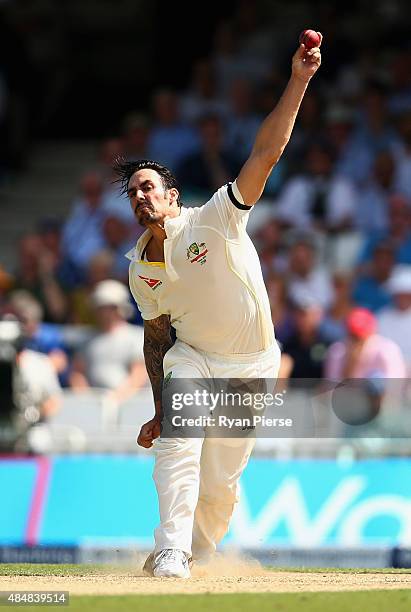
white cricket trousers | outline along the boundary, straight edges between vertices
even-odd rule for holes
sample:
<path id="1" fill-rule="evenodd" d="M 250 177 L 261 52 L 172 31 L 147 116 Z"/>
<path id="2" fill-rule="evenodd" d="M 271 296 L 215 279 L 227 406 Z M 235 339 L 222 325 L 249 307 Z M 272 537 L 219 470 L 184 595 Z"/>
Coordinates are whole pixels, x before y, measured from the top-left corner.
<path id="1" fill-rule="evenodd" d="M 160 523 L 155 532 L 155 552 L 165 549 L 180 549 L 197 559 L 207 558 L 216 551 L 216 546 L 225 535 L 238 497 L 238 481 L 247 463 L 255 442 L 254 438 L 160 438 L 154 441 L 155 463 L 153 476 L 157 490 L 159 503 Z M 252 354 L 233 355 L 225 356 L 202 352 L 178 340 L 165 356 L 163 365 L 165 377 L 171 370 L 173 378 L 277 378 L 281 355 L 277 343 L 268 350 Z"/>

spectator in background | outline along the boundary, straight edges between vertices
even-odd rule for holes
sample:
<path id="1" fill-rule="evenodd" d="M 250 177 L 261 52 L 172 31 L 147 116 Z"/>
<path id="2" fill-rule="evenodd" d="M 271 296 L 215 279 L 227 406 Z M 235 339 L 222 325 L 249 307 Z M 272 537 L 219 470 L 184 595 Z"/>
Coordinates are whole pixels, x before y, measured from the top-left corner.
<path id="1" fill-rule="evenodd" d="M 106 183 L 107 187 L 111 185 L 112 181 L 115 177 L 112 170 L 113 164 L 116 158 L 124 155 L 125 148 L 121 138 L 109 138 L 102 142 L 98 155 L 98 160 L 101 167 L 101 173 Z"/>
<path id="2" fill-rule="evenodd" d="M 278 274 L 272 273 L 266 277 L 265 282 L 269 299 L 271 312 L 272 321 L 274 326 L 276 339 L 282 345 L 287 340 L 294 330 L 293 321 L 292 317 L 289 311 L 287 295 L 287 286 L 284 277 Z"/>
<path id="3" fill-rule="evenodd" d="M 58 277 L 60 272 L 60 256 L 59 252 L 60 232 L 42 227 L 39 234 L 28 234 L 19 241 L 18 248 L 18 263 L 15 275 L 14 288 L 27 290 L 39 301 L 44 311 L 44 319 L 51 323 L 61 323 L 66 320 L 67 312 L 67 300 Z"/>
<path id="4" fill-rule="evenodd" d="M 59 411 L 61 403 L 61 390 L 55 370 L 47 356 L 24 346 L 24 331 L 21 325 L 10 312 L 0 319 L 0 343 L 2 347 L 2 353 L 0 361 L 0 373 L 1 377 L 0 396 L 1 408 L 0 415 L 2 431 L 0 446 L 3 452 L 12 450 L 19 453 L 50 451 L 52 441 L 47 425 L 47 420 Z"/>
<path id="5" fill-rule="evenodd" d="M 382 151 L 376 157 L 373 164 L 373 171 L 371 176 L 365 184 L 360 192 L 359 204 L 356 211 L 355 222 L 356 228 L 365 233 L 386 232 L 389 224 L 389 198 L 396 193 L 395 186 L 395 165 L 393 155 L 388 151 Z"/>
<path id="6" fill-rule="evenodd" d="M 280 194 L 277 204 L 277 217 L 283 222 L 293 227 L 306 228 L 315 228 L 321 231 L 340 232 L 351 228 L 357 203 L 357 193 L 352 183 L 344 177 L 334 174 L 333 169 L 334 158 L 332 150 L 326 143 L 316 142 L 308 147 L 305 159 L 306 170 L 304 174 L 298 175 L 289 179 L 284 186 Z"/>
<path id="7" fill-rule="evenodd" d="M 358 305 L 375 312 L 391 304 L 391 295 L 387 288 L 387 282 L 393 270 L 395 262 L 395 251 L 392 243 L 386 241 L 378 243 L 374 246 L 373 258 L 358 277 L 353 287 L 352 293 L 354 302 Z"/>
<path id="8" fill-rule="evenodd" d="M 405 362 L 399 346 L 391 340 L 376 333 L 377 321 L 374 315 L 368 309 L 356 307 L 349 314 L 346 320 L 347 338 L 343 341 L 337 342 L 331 345 L 327 353 L 324 372 L 326 378 L 337 381 L 344 379 L 356 378 L 371 379 L 396 378 L 404 378 L 406 374 Z"/>
<path id="9" fill-rule="evenodd" d="M 334 152 L 335 158 L 334 170 L 338 175 L 347 177 L 351 181 L 355 183 L 361 182 L 364 177 L 364 161 L 361 157 L 361 151 L 357 151 L 353 145 L 352 136 L 354 121 L 352 110 L 347 106 L 342 105 L 339 103 L 333 103 L 327 110 L 325 117 L 325 138 L 330 144 Z"/>
<path id="10" fill-rule="evenodd" d="M 217 88 L 216 77 L 212 62 L 206 58 L 198 61 L 194 64 L 192 78 L 191 87 L 180 97 L 180 108 L 182 120 L 186 123 L 194 125 L 205 115 L 217 115 L 222 120 L 228 113 L 227 103 L 219 97 Z"/>
<path id="11" fill-rule="evenodd" d="M 404 356 L 407 365 L 408 375 L 411 371 L 411 265 L 404 265 L 395 268 L 388 282 L 388 287 L 393 297 L 393 304 L 381 310 L 378 319 L 378 332 L 383 336 L 390 339 L 399 346 Z"/>
<path id="12" fill-rule="evenodd" d="M 104 183 L 102 175 L 96 172 L 88 172 L 82 176 L 80 197 L 74 201 L 71 213 L 63 228 L 62 247 L 66 267 L 73 270 L 73 277 L 79 282 L 83 282 L 85 270 L 92 256 L 105 246 L 102 228 L 105 215 L 103 207 Z"/>
<path id="13" fill-rule="evenodd" d="M 276 219 L 268 218 L 257 230 L 253 237 L 257 244 L 257 248 L 260 258 L 261 265 L 264 278 L 276 273 L 284 268 L 286 264 L 286 255 L 284 252 L 283 235 L 281 225 Z"/>
<path id="14" fill-rule="evenodd" d="M 124 155 L 123 141 L 119 138 L 110 138 L 102 142 L 99 152 L 98 157 L 102 177 L 104 181 L 103 194 L 103 200 L 102 207 L 106 214 L 111 214 L 119 216 L 132 223 L 133 221 L 132 216 L 124 205 L 124 199 L 119 196 L 117 186 L 114 182 L 116 177 L 114 175 L 112 169 L 115 159 Z"/>
<path id="15" fill-rule="evenodd" d="M 236 159 L 223 149 L 223 127 L 218 115 L 207 115 L 200 120 L 199 127 L 201 138 L 201 148 L 198 152 L 194 153 L 183 159 L 177 171 L 178 178 L 183 188 L 195 195 L 208 197 L 222 185 L 235 178 L 240 168 Z"/>
<path id="16" fill-rule="evenodd" d="M 73 289 L 70 293 L 70 323 L 84 325 L 97 325 L 96 312 L 91 301 L 91 297 L 97 285 L 101 282 L 112 278 L 114 265 L 114 254 L 105 248 L 92 256 L 86 269 L 85 279 L 83 284 Z"/>
<path id="17" fill-rule="evenodd" d="M 241 67 L 241 76 L 257 85 L 268 76 L 272 63 L 272 58 L 279 54 L 279 50 L 276 46 L 277 37 L 273 29 L 271 20 L 265 20 L 261 5 L 258 3 L 253 3 L 246 0 L 241 0 L 236 6 L 235 12 L 233 18 L 234 31 L 239 42 L 238 55 Z"/>
<path id="18" fill-rule="evenodd" d="M 322 305 L 313 295 L 300 290 L 295 289 L 290 296 L 294 331 L 285 341 L 281 350 L 292 359 L 293 366 L 289 378 L 298 379 L 321 379 L 323 371 L 323 364 L 328 346 L 332 341 L 323 330 L 321 325 L 324 312 Z"/>
<path id="19" fill-rule="evenodd" d="M 243 79 L 238 78 L 232 83 L 229 93 L 229 110 L 227 118 L 225 122 L 225 148 L 232 156 L 237 158 L 239 164 L 243 164 L 249 156 L 251 152 L 251 146 L 254 141 L 262 119 L 254 111 L 253 99 L 254 93 L 249 82 Z"/>
<path id="20" fill-rule="evenodd" d="M 409 111 L 411 104 L 411 53 L 410 49 L 406 47 L 397 51 L 397 52 L 392 58 L 389 68 L 389 72 L 391 80 L 391 91 L 388 103 L 390 112 L 397 116 L 402 113 Z"/>
<path id="21" fill-rule="evenodd" d="M 400 388 L 396 380 L 406 376 L 406 368 L 403 356 L 397 344 L 390 340 L 376 333 L 377 322 L 374 315 L 366 309 L 360 308 L 354 308 L 349 314 L 346 321 L 347 337 L 344 341 L 334 343 L 328 350 L 325 362 L 324 373 L 326 380 L 344 382 L 333 391 L 333 406 L 335 414 L 340 417 L 343 423 L 354 425 L 363 425 L 371 421 L 379 413 L 384 396 L 393 392 L 396 396 Z M 352 379 L 360 379 L 355 384 Z"/>
<path id="22" fill-rule="evenodd" d="M 133 309 L 129 300 L 129 293 L 125 286 L 114 280 L 105 280 L 97 285 L 91 296 L 93 305 L 95 309 L 98 329 L 95 335 L 74 358 L 70 379 L 71 385 L 74 389 L 84 389 L 90 387 L 104 388 L 110 391 L 110 396 L 117 404 L 126 400 L 145 384 L 147 378 L 143 354 L 143 328 L 127 323 L 127 319 L 132 315 Z"/>
<path id="23" fill-rule="evenodd" d="M 58 268 L 61 262 L 61 234 L 62 224 L 59 218 L 53 217 L 46 217 L 41 219 L 38 225 L 38 231 L 41 241 L 43 249 L 52 256 L 54 269 L 56 270 L 56 275 L 58 272 Z"/>
<path id="24" fill-rule="evenodd" d="M 158 90 L 153 97 L 153 124 L 149 135 L 147 149 L 149 159 L 155 159 L 175 171 L 182 159 L 193 152 L 198 150 L 199 146 L 199 141 L 197 133 L 194 128 L 183 123 L 180 118 L 179 113 L 178 99 L 176 93 L 170 90 Z"/>
<path id="25" fill-rule="evenodd" d="M 342 339 L 345 335 L 345 321 L 348 314 L 353 309 L 352 290 L 352 279 L 351 275 L 341 271 L 333 274 L 332 282 L 333 292 L 333 298 L 329 307 L 326 311 L 322 323 L 322 329 L 326 332 L 327 336 L 334 341 Z"/>
<path id="26" fill-rule="evenodd" d="M 362 184 L 370 178 L 375 158 L 382 152 L 391 150 L 398 139 L 396 132 L 390 124 L 387 103 L 387 88 L 377 81 L 370 81 L 365 87 L 360 103 L 356 125 L 352 134 L 349 150 L 352 156 L 353 165 L 351 167 L 354 171 L 354 177 Z M 359 169 L 355 172 L 354 163 Z"/>
<path id="27" fill-rule="evenodd" d="M 330 276 L 328 270 L 323 266 L 316 263 L 316 246 L 314 238 L 312 234 L 306 234 L 298 233 L 293 237 L 291 246 L 289 252 L 286 270 L 286 277 L 288 281 L 288 295 L 294 294 L 297 291 L 311 296 L 324 308 L 328 308 L 333 300 L 333 293 Z"/>
<path id="28" fill-rule="evenodd" d="M 233 24 L 231 21 L 226 20 L 219 23 L 215 31 L 213 44 L 212 57 L 212 63 L 216 81 L 216 88 L 218 93 L 218 97 L 226 97 L 233 81 L 242 76 L 242 66 L 237 54 L 239 42 L 235 34 Z"/>
<path id="29" fill-rule="evenodd" d="M 9 292 L 13 286 L 13 280 L 12 276 L 8 274 L 6 270 L 0 265 L 0 312 L 6 301 L 6 297 Z"/>
<path id="30" fill-rule="evenodd" d="M 128 274 L 129 262 L 124 255 L 136 244 L 136 236 L 130 237 L 130 226 L 121 219 L 114 215 L 109 215 L 104 219 L 103 229 L 104 237 L 106 242 L 107 248 L 111 253 L 113 257 L 112 276 L 117 279 L 124 282 L 128 282 Z M 123 199 L 123 204 L 127 203 Z M 131 210 L 130 206 L 127 207 Z"/>
<path id="31" fill-rule="evenodd" d="M 315 88 L 307 91 L 303 99 L 293 132 L 287 150 L 287 158 L 291 172 L 300 174 L 303 170 L 302 160 L 310 143 L 318 141 L 318 136 L 322 130 L 322 103 L 318 92 Z M 270 106 L 273 101 L 270 100 Z"/>
<path id="32" fill-rule="evenodd" d="M 395 181 L 396 191 L 403 194 L 411 201 L 411 112 L 409 109 L 408 112 L 403 115 L 399 123 L 399 130 L 401 139 L 394 149 L 394 154 L 396 162 Z M 411 104 L 411 86 L 410 88 L 410 106 Z"/>
<path id="33" fill-rule="evenodd" d="M 226 152 L 238 163 L 240 168 L 248 157 L 251 152 L 251 143 L 255 141 L 256 134 L 261 123 L 261 116 L 255 111 L 255 102 L 256 92 L 252 87 L 251 82 L 239 77 L 232 82 L 229 93 L 229 105 L 228 112 L 223 124 L 225 135 L 224 139 Z M 277 194 L 285 174 L 287 163 L 282 157 L 273 170 L 266 184 L 264 192 L 266 197 L 272 197 Z"/>
<path id="34" fill-rule="evenodd" d="M 410 205 L 407 199 L 403 195 L 393 194 L 388 199 L 388 224 L 386 229 L 379 232 L 375 232 L 365 237 L 365 241 L 359 257 L 359 261 L 360 265 L 366 264 L 371 258 L 376 245 L 383 241 L 388 241 L 393 245 L 395 256 L 395 262 L 399 264 L 411 264 L 411 216 Z"/>
<path id="35" fill-rule="evenodd" d="M 43 310 L 41 304 L 28 291 L 22 290 L 15 290 L 10 294 L 8 302 L 6 306 L 6 312 L 9 312 L 16 316 L 21 325 L 23 345 L 25 349 L 47 355 L 50 361 L 58 375 L 62 384 L 66 385 L 67 379 L 68 357 L 61 329 L 61 326 L 43 322 Z"/>
<path id="36" fill-rule="evenodd" d="M 127 115 L 123 121 L 122 139 L 123 153 L 127 160 L 144 159 L 149 157 L 148 150 L 148 142 L 150 134 L 150 123 L 148 117 L 143 114 L 134 112 Z"/>
<path id="37" fill-rule="evenodd" d="M 52 438 L 46 422 L 61 409 L 61 389 L 56 372 L 48 356 L 36 351 L 19 346 L 17 352 L 17 373 L 15 387 L 15 398 L 17 406 L 28 429 L 26 441 L 19 440 L 15 449 L 18 452 L 27 452 L 27 446 L 29 451 L 37 453 L 50 452 L 52 445 Z"/>
<path id="38" fill-rule="evenodd" d="M 103 142 L 99 157 L 105 182 L 102 202 L 101 207 L 105 217 L 115 217 L 129 226 L 129 235 L 135 235 L 135 231 L 138 230 L 138 226 L 125 198 L 119 192 L 116 177 L 113 172 L 113 165 L 116 159 L 124 155 L 125 150 L 121 139 L 112 138 Z"/>

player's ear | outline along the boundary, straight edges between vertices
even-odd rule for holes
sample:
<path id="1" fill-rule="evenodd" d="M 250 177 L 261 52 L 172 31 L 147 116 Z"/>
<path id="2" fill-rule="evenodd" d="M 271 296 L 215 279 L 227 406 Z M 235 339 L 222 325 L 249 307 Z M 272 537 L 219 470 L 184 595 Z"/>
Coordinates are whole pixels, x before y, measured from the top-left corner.
<path id="1" fill-rule="evenodd" d="M 170 196 L 170 206 L 177 202 L 179 197 L 179 192 L 176 188 L 172 188 L 169 190 Z"/>

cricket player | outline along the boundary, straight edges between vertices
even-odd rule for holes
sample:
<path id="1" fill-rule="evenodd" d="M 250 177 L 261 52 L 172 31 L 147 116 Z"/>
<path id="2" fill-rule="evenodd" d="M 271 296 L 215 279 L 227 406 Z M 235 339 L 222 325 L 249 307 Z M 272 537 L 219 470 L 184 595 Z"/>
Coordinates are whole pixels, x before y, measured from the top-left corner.
<path id="1" fill-rule="evenodd" d="M 154 161 L 117 162 L 116 170 L 137 220 L 147 228 L 130 254 L 130 287 L 144 320 L 144 356 L 154 395 L 155 417 L 141 427 L 137 443 L 146 448 L 153 446 L 155 457 L 154 479 L 159 499 L 160 524 L 155 531 L 155 547 L 143 569 L 151 576 L 189 578 L 191 561 L 208 559 L 227 531 L 237 497 L 239 478 L 248 461 L 253 445 L 253 439 L 189 438 L 161 437 L 163 379 L 167 377 L 191 379 L 216 378 L 277 378 L 280 361 L 280 352 L 274 335 L 268 298 L 257 253 L 245 229 L 252 206 L 259 200 L 271 171 L 280 158 L 289 140 L 301 102 L 309 82 L 320 66 L 321 56 L 319 46 L 308 51 L 302 43 L 293 57 L 291 76 L 282 97 L 259 129 L 251 153 L 234 182 L 221 187 L 206 204 L 197 208 L 182 208 L 178 183 L 170 171 Z M 176 341 L 174 345 L 170 333 L 171 325 L 176 331 Z"/>

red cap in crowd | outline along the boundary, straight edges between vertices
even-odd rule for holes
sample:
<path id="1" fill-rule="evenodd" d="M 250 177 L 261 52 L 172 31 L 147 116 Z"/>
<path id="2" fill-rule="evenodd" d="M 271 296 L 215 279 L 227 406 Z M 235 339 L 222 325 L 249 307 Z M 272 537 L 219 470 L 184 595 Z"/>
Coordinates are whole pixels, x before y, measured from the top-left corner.
<path id="1" fill-rule="evenodd" d="M 346 322 L 347 329 L 349 333 L 361 339 L 365 339 L 376 331 L 376 319 L 372 312 L 364 308 L 357 307 L 353 309 L 348 316 Z"/>

